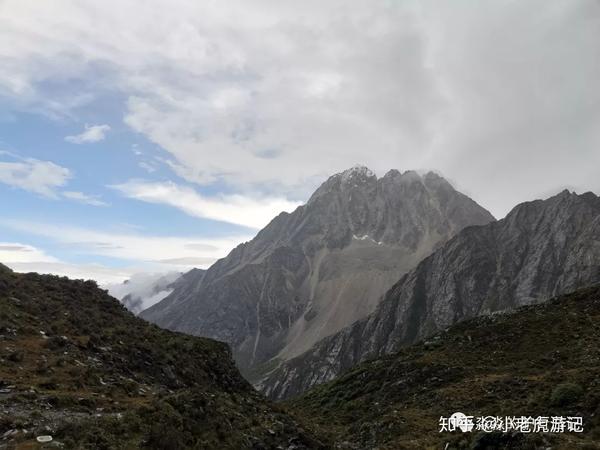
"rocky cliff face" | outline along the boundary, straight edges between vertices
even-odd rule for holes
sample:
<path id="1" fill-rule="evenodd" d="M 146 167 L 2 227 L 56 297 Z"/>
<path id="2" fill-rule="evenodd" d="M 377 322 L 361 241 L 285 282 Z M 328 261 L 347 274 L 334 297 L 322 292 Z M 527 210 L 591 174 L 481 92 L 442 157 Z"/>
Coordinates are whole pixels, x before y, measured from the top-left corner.
<path id="1" fill-rule="evenodd" d="M 281 213 L 250 242 L 241 245 L 205 272 L 189 273 L 180 280 L 173 293 L 156 305 L 143 312 L 141 316 L 163 327 L 196 335 L 211 337 L 231 344 L 238 366 L 252 379 L 264 370 L 264 363 L 272 364 L 300 355 L 321 339 L 366 316 L 373 311 L 385 292 L 405 273 L 436 248 L 466 226 L 489 223 L 494 218 L 473 201 L 453 188 L 446 180 L 431 172 L 423 176 L 411 171 L 403 173 L 393 170 L 379 179 L 365 167 L 355 167 L 330 178 L 315 192 L 307 203 L 291 213 Z"/>
<path id="2" fill-rule="evenodd" d="M 262 391 L 275 398 L 282 398 L 297 394 L 317 384 L 330 380 L 345 370 L 366 359 L 395 351 L 402 346 L 418 341 L 463 319 L 538 302 L 576 288 L 600 282 L 600 198 L 591 193 L 579 195 L 565 191 L 545 201 L 539 200 L 519 205 L 504 219 L 482 226 L 468 227 L 427 258 L 392 287 L 372 314 L 337 333 L 322 340 L 309 351 L 274 370 L 259 384 Z"/>

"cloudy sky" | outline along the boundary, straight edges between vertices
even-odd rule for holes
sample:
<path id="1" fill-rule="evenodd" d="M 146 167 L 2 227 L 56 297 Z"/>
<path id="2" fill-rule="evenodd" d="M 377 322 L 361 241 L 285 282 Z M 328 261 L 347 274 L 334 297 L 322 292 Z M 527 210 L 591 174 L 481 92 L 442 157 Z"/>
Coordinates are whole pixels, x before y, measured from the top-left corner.
<path id="1" fill-rule="evenodd" d="M 321 0 L 317 1 L 255 0 L 103 0 L 0 0 L 0 260 L 18 270 L 38 270 L 98 279 L 103 283 L 121 281 L 134 272 L 169 272 L 204 267 L 253 234 L 279 211 L 294 209 L 327 176 L 361 162 L 380 174 L 391 168 L 437 171 L 499 218 L 521 201 L 548 196 L 564 188 L 600 192 L 600 4 L 599 0 L 511 1 Z"/>

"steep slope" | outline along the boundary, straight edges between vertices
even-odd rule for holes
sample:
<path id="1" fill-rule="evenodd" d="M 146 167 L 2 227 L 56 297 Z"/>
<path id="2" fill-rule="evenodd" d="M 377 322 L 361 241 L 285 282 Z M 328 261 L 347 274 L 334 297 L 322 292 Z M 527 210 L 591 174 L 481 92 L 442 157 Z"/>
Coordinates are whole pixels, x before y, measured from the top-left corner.
<path id="1" fill-rule="evenodd" d="M 45 448 L 35 442 L 38 435 L 52 435 L 54 446 L 67 448 L 122 449 L 138 448 L 177 449 L 200 448 L 229 449 L 322 448 L 321 444 L 306 433 L 289 416 L 267 403 L 241 376 L 235 367 L 227 345 L 209 339 L 187 336 L 164 330 L 137 318 L 90 281 L 73 281 L 63 278 L 33 274 L 16 274 L 0 264 L 0 448 Z"/>
<path id="2" fill-rule="evenodd" d="M 321 341 L 309 351 L 272 371 L 258 386 L 272 398 L 282 398 L 297 394 L 317 384 L 330 380 L 343 371 L 368 358 L 392 352 L 466 318 L 538 302 L 576 288 L 600 282 L 600 199 L 591 193 L 579 195 L 565 191 L 545 201 L 539 200 L 519 205 L 504 219 L 487 225 L 467 228 L 426 259 L 391 288 L 377 308 L 370 316 Z"/>
<path id="3" fill-rule="evenodd" d="M 405 348 L 398 353 L 362 364 L 335 381 L 317 387 L 288 404 L 299 415 L 310 419 L 315 429 L 329 434 L 338 444 L 335 448 L 358 449 L 474 449 L 600 449 L 600 287 L 592 287 L 541 304 L 526 306 L 507 314 L 495 314 L 464 321 L 422 343 Z M 473 416 L 583 417 L 583 433 L 526 433 L 440 432 L 439 419 L 458 411 Z"/>
<path id="4" fill-rule="evenodd" d="M 388 288 L 440 244 L 468 225 L 489 223 L 494 218 L 469 198 L 458 192 L 444 179 L 432 173 L 422 176 L 410 171 L 403 173 L 394 170 L 379 179 L 365 167 L 356 167 L 329 178 L 312 196 L 309 201 L 291 214 L 281 213 L 251 241 L 239 246 L 204 273 L 193 274 L 168 297 L 142 313 L 142 317 L 163 327 L 192 334 L 210 337 L 229 343 L 239 367 L 253 380 L 265 367 L 257 367 L 270 360 L 266 367 L 301 354 L 322 338 L 337 331 L 372 312 Z"/>

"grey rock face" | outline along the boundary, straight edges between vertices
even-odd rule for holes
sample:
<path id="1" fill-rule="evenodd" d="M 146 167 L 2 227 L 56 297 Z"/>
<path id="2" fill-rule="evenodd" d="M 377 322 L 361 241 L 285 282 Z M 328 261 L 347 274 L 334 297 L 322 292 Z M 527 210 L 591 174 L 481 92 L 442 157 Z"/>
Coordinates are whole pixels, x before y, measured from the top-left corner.
<path id="1" fill-rule="evenodd" d="M 343 371 L 364 360 L 396 351 L 399 347 L 418 341 L 463 319 L 543 301 L 578 288 L 600 282 L 600 198 L 591 193 L 579 195 L 565 191 L 545 201 L 539 200 L 519 205 L 504 219 L 486 225 L 466 228 L 404 276 L 392 287 L 372 314 L 335 334 L 322 340 L 306 353 L 281 365 L 259 383 L 259 387 L 272 398 L 283 398 L 297 394 L 315 385 L 332 379 Z"/>
<path id="2" fill-rule="evenodd" d="M 357 167 L 331 177 L 314 193 L 307 203 L 291 213 L 281 213 L 251 241 L 239 246 L 203 273 L 186 274 L 168 297 L 142 313 L 142 317 L 166 328 L 225 341 L 230 344 L 239 367 L 251 379 L 257 379 L 267 366 L 300 355 L 321 339 L 366 316 L 373 311 L 384 294 L 397 280 L 437 247 L 468 225 L 489 223 L 494 218 L 473 201 L 453 188 L 446 180 L 432 173 L 422 176 L 414 172 L 391 171 L 379 179 L 365 167 Z"/>

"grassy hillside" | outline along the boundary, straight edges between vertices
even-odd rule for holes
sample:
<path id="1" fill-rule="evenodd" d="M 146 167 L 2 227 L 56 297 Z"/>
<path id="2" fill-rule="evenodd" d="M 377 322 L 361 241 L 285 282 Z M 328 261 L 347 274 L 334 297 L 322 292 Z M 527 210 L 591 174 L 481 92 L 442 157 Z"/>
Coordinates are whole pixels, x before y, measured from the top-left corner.
<path id="1" fill-rule="evenodd" d="M 300 416 L 310 419 L 314 431 L 327 435 L 336 442 L 338 448 L 419 449 L 507 448 L 522 449 L 600 449 L 600 287 L 581 290 L 540 305 L 525 307 L 508 314 L 497 314 L 464 322 L 420 344 L 412 346 L 392 356 L 363 364 L 335 381 L 316 388 L 303 396 L 287 403 Z M 457 411 L 476 416 L 583 416 L 584 434 L 517 434 L 439 433 L 439 417 L 448 416 Z"/>
<path id="2" fill-rule="evenodd" d="M 52 448 L 35 440 L 39 435 L 49 435 L 64 448 L 91 449 L 310 449 L 327 448 L 322 442 L 331 442 L 337 449 L 474 449 L 497 448 L 600 449 L 600 315 L 600 288 L 584 289 L 544 304 L 464 322 L 420 344 L 412 346 L 395 355 L 363 364 L 334 382 L 316 388 L 304 396 L 282 405 L 272 405 L 254 391 L 234 367 L 228 347 L 215 341 L 169 332 L 136 318 L 92 282 L 73 281 L 58 277 L 13 273 L 0 264 L 0 449 Z M 522 416 L 584 416 L 584 434 L 523 434 L 439 433 L 438 419 L 458 411 L 471 415 Z M 299 423 L 308 424 L 306 432 Z"/>
<path id="3" fill-rule="evenodd" d="M 322 448 L 320 444 L 279 408 L 268 403 L 239 375 L 226 345 L 214 341 L 166 331 L 135 317 L 93 283 L 37 274 L 16 274 L 0 264 L 0 448 L 43 448 L 35 439 L 41 435 L 53 435 L 53 445 L 62 444 L 62 448 L 119 449 L 153 448 L 160 449 L 244 449 L 285 449 Z"/>

